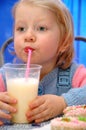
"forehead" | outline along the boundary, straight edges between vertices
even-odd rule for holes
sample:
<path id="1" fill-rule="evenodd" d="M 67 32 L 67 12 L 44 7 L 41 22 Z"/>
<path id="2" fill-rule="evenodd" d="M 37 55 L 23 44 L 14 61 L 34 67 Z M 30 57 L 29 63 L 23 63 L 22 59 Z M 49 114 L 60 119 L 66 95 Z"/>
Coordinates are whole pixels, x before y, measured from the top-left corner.
<path id="1" fill-rule="evenodd" d="M 22 3 L 20 3 L 17 7 L 15 11 L 15 17 L 24 17 L 24 16 L 28 18 L 29 16 L 29 18 L 32 17 L 41 18 L 39 17 L 43 18 L 41 17 L 46 18 L 49 17 L 47 18 L 51 17 L 50 18 L 52 17 L 53 19 L 56 18 L 55 14 L 50 10 L 46 8 L 34 5 L 30 4 Z M 52 22 L 52 19 L 51 20 Z"/>

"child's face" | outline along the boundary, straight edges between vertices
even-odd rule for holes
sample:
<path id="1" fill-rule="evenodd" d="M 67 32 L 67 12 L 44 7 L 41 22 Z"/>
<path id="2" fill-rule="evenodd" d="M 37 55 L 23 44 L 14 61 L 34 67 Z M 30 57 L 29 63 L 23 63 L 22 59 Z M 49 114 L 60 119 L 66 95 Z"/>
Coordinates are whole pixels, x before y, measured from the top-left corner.
<path id="1" fill-rule="evenodd" d="M 14 38 L 14 45 L 16 53 L 20 59 L 21 58 L 24 62 L 27 62 L 28 53 L 27 52 L 27 48 L 32 48 L 33 50 L 31 59 L 31 63 L 33 63 L 40 64 L 44 66 L 47 65 L 48 67 L 50 66 L 51 68 L 55 66 L 56 62 L 57 54 L 57 50 L 59 41 L 60 33 L 58 25 L 57 27 L 56 19 L 53 13 L 50 11 L 44 8 L 37 7 L 28 5 L 22 5 L 22 4 L 17 8 L 15 16 L 15 21 Z"/>

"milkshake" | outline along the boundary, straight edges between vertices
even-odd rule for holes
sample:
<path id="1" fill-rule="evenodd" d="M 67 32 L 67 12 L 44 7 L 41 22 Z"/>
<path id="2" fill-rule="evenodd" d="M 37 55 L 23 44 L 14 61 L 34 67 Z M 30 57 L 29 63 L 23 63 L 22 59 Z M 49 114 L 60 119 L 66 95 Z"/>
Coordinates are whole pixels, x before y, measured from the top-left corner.
<path id="1" fill-rule="evenodd" d="M 14 78 L 16 79 L 11 79 L 7 80 L 7 88 L 9 95 L 17 99 L 17 104 L 13 106 L 17 109 L 17 112 L 14 114 L 12 114 L 12 122 L 17 123 L 28 123 L 28 121 L 26 117 L 26 113 L 29 108 L 29 104 L 32 100 L 36 98 L 38 89 L 38 80 L 37 80 L 33 78 L 24 79 L 26 78 Z"/>

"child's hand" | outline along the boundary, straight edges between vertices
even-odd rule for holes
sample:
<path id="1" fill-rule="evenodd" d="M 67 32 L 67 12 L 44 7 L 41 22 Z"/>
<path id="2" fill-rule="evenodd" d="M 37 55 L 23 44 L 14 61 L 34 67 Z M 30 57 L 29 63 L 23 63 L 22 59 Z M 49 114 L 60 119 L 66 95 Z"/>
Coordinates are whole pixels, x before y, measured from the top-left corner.
<path id="1" fill-rule="evenodd" d="M 42 95 L 44 96 L 40 96 L 35 99 L 30 105 L 30 107 L 29 105 L 30 109 L 27 113 L 26 116 L 27 114 L 27 118 L 29 122 L 35 121 L 37 123 L 42 122 L 49 119 L 54 117 L 60 114 L 62 114 L 63 110 L 66 106 L 66 104 L 63 98 L 64 97 L 53 95 Z"/>
<path id="2" fill-rule="evenodd" d="M 16 100 L 9 96 L 7 92 L 0 92 L 0 118 L 10 119 L 9 120 L 12 118 L 11 115 L 5 112 L 6 111 L 13 113 L 16 112 L 16 109 L 10 105 L 8 104 L 15 104 L 16 102 Z M 0 120 L 0 125 L 2 125 L 3 124 Z"/>

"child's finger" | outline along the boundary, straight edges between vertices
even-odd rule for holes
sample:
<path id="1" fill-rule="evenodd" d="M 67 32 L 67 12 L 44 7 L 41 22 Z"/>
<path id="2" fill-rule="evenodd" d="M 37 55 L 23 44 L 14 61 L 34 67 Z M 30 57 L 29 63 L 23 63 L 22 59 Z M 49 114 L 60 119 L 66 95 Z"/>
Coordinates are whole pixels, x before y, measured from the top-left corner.
<path id="1" fill-rule="evenodd" d="M 0 126 L 4 125 L 3 124 L 2 120 L 1 122 L 0 120 Z"/>
<path id="2" fill-rule="evenodd" d="M 1 92 L 0 95 L 0 101 L 2 101 L 8 103 L 16 103 L 17 102 L 16 99 L 13 98 L 7 95 L 9 94 L 6 93 L 2 94 Z"/>
<path id="3" fill-rule="evenodd" d="M 9 120 L 12 118 L 11 115 L 8 114 L 1 110 L 0 111 L 0 118 L 10 119 Z M 1 120 L 0 122 L 2 123 Z"/>
<path id="4" fill-rule="evenodd" d="M 45 100 L 43 97 L 44 96 L 38 96 L 36 99 L 31 102 L 29 106 L 31 110 L 32 109 L 33 109 L 43 104 L 44 104 Z"/>
<path id="5" fill-rule="evenodd" d="M 5 110 L 11 112 L 16 112 L 16 109 L 10 105 L 2 102 L 0 100 L 0 108 L 1 110 Z"/>

